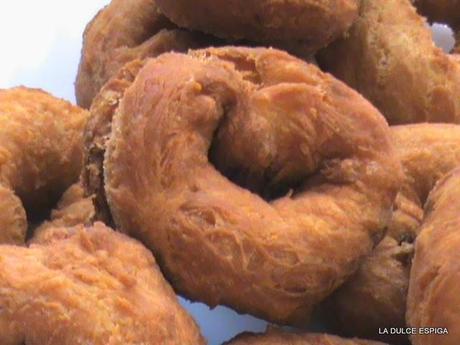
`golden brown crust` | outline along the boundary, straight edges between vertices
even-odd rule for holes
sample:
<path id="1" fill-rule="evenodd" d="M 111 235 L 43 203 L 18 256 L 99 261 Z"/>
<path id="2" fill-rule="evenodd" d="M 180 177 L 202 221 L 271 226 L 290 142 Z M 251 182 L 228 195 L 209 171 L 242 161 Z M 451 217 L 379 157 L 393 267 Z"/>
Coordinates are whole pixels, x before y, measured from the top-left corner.
<path id="1" fill-rule="evenodd" d="M 84 138 L 84 167 L 82 171 L 82 184 L 84 188 L 86 196 L 94 198 L 94 203 L 96 211 L 95 220 L 101 221 L 112 226 L 113 222 L 107 203 L 104 188 L 103 164 L 106 147 L 106 142 L 110 136 L 111 128 L 112 118 L 127 88 L 131 85 L 139 71 L 143 66 L 146 61 L 140 60 L 133 60 L 124 66 L 107 82 L 95 98 L 90 109 L 91 116 L 86 127 Z"/>
<path id="2" fill-rule="evenodd" d="M 92 224 L 95 218 L 95 210 L 92 197 L 86 197 L 85 192 L 80 182 L 78 182 L 70 187 L 63 195 L 56 208 L 51 214 L 50 220 L 46 221 L 34 230 L 33 238 L 31 239 L 30 243 L 45 243 L 55 239 L 66 238 L 68 233 L 67 228 L 79 225 L 88 225 Z"/>
<path id="3" fill-rule="evenodd" d="M 152 255 L 138 242 L 112 231 L 98 222 L 94 227 L 88 228 L 79 227 L 68 229 L 68 238 L 25 248 L 13 246 L 0 246 L 0 330 L 0 343 L 16 345 L 24 343 L 58 345 L 90 344 L 99 345 L 111 344 L 117 345 L 160 344 L 183 345 L 198 345 L 204 342 L 195 323 L 179 304 L 173 291 L 162 276 Z"/>
<path id="4" fill-rule="evenodd" d="M 76 82 L 76 92 L 77 102 L 81 107 L 89 108 L 93 99 L 104 84 L 126 63 L 132 60 L 153 57 L 168 51 L 186 51 L 191 48 L 200 47 L 214 41 L 207 36 L 179 29 L 160 13 L 156 4 L 155 0 L 133 0 L 128 2 L 124 0 L 112 0 L 110 4 L 102 10 L 98 14 L 88 25 L 85 31 L 81 59 Z"/>
<path id="5" fill-rule="evenodd" d="M 424 19 L 416 11 L 409 0 L 363 0 L 360 10 L 360 15 L 347 36 L 321 52 L 318 57 L 320 65 L 361 93 L 372 102 L 386 117 L 391 124 L 397 124 L 423 122 L 443 122 L 460 123 L 460 64 L 451 56 L 445 53 L 434 45 L 431 32 Z"/>
<path id="6" fill-rule="evenodd" d="M 408 324 L 413 327 L 436 327 L 447 328 L 449 335 L 421 334 L 412 337 L 412 344 L 417 345 L 457 345 L 460 338 L 460 280 L 460 217 L 458 212 L 460 205 L 460 169 L 457 169 L 441 180 L 430 194 L 425 209 L 425 218 L 416 242 L 415 254 L 411 271 L 408 301 L 408 310 L 407 314 Z"/>
<path id="7" fill-rule="evenodd" d="M 268 43 L 278 47 L 293 44 L 302 46 L 305 51 L 313 52 L 320 48 L 324 47 L 338 37 L 344 34 L 356 18 L 358 11 L 358 0 L 289 0 L 285 1 L 271 0 L 239 0 L 233 1 L 217 0 L 157 0 L 158 6 L 164 14 L 179 26 L 208 33 L 220 37 L 233 40 L 244 39 L 262 43 Z"/>
<path id="8" fill-rule="evenodd" d="M 290 333 L 276 329 L 269 329 L 265 334 L 259 334 L 245 333 L 238 336 L 224 345 L 386 345 L 379 342 L 356 339 L 350 339 L 340 338 L 332 335 L 322 334 L 294 333 Z"/>
<path id="9" fill-rule="evenodd" d="M 242 312 L 247 312 L 283 323 L 300 323 L 308 319 L 312 307 L 336 288 L 355 270 L 359 262 L 381 238 L 400 179 L 399 166 L 390 143 L 388 127 L 379 113 L 357 94 L 315 67 L 276 50 L 227 47 L 193 52 L 189 55 L 166 54 L 147 63 L 127 90 L 115 114 L 103 167 L 106 193 L 112 215 L 118 228 L 143 240 L 158 256 L 164 270 L 178 291 L 193 299 L 203 301 L 210 305 L 227 304 Z M 279 195 L 293 186 L 295 191 L 268 203 L 258 196 L 234 184 L 218 172 L 208 158 L 208 150 L 214 164 L 222 171 L 241 170 L 240 183 L 264 195 Z"/>
<path id="10" fill-rule="evenodd" d="M 82 166 L 82 155 L 83 130 L 89 114 L 85 111 L 66 102 L 58 99 L 40 90 L 30 89 L 21 87 L 7 90 L 0 90 L 0 225 L 1 229 L 0 243 L 7 243 L 24 244 L 27 223 L 25 210 L 37 213 L 49 210 L 65 190 L 69 186 L 77 180 Z"/>
<path id="11" fill-rule="evenodd" d="M 405 327 L 406 299 L 409 280 L 410 263 L 413 255 L 413 242 L 417 235 L 423 218 L 423 206 L 429 192 L 444 175 L 460 164 L 460 126 L 447 124 L 417 124 L 391 127 L 392 137 L 405 173 L 405 180 L 396 199 L 395 207 L 386 237 L 363 263 L 356 274 L 351 278 L 329 299 L 327 307 L 336 319 L 337 327 L 343 334 L 384 340 L 392 343 L 407 343 L 407 336 L 387 336 L 379 337 L 378 329 L 385 327 Z"/>

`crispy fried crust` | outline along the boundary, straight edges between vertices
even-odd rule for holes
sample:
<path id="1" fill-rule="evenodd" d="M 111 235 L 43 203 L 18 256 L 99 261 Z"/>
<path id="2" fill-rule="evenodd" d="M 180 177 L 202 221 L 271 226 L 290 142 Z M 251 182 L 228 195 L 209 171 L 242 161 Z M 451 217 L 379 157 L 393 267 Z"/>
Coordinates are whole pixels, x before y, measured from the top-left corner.
<path id="1" fill-rule="evenodd" d="M 50 220 L 46 221 L 34 230 L 33 238 L 31 239 L 30 243 L 45 243 L 56 238 L 65 238 L 67 233 L 68 233 L 67 228 L 79 225 L 88 225 L 92 224 L 95 218 L 95 210 L 92 197 L 86 197 L 85 192 L 80 182 L 78 182 L 70 187 L 63 195 L 56 208 L 51 214 Z"/>
<path id="2" fill-rule="evenodd" d="M 67 230 L 67 237 L 26 248 L 5 245 L 0 247 L 0 342 L 7 345 L 33 344 L 64 345 L 84 344 L 107 345 L 169 344 L 174 345 L 198 345 L 204 342 L 194 321 L 180 306 L 174 293 L 161 274 L 152 255 L 138 242 L 112 231 L 98 222 L 94 227 L 85 229 L 81 226 Z"/>
<path id="3" fill-rule="evenodd" d="M 82 156 L 83 130 L 89 114 L 85 111 L 66 102 L 58 99 L 40 90 L 30 89 L 20 87 L 14 89 L 0 90 L 0 234 L 0 243 L 23 244 L 28 223 L 26 217 L 26 210 L 38 213 L 48 210 L 68 187 L 77 180 L 82 166 Z"/>
<path id="4" fill-rule="evenodd" d="M 155 0 L 112 0 L 110 4 L 98 13 L 96 17 L 89 23 L 85 31 L 81 59 L 76 82 L 76 92 L 77 102 L 81 107 L 89 108 L 94 97 L 105 83 L 126 63 L 132 60 L 156 56 L 167 51 L 186 51 L 190 48 L 202 47 L 214 41 L 210 38 L 204 35 L 179 29 L 160 13 L 156 4 Z"/>
<path id="5" fill-rule="evenodd" d="M 415 253 L 410 278 L 407 319 L 410 326 L 417 327 L 447 327 L 449 335 L 419 335 L 412 337 L 412 344 L 417 345 L 457 345 L 460 338 L 460 218 L 459 210 L 460 204 L 460 169 L 458 168 L 441 180 L 430 194 L 425 209 L 425 218 L 416 242 Z"/>
<path id="6" fill-rule="evenodd" d="M 316 68 L 279 51 L 267 49 L 228 48 L 194 51 L 190 55 L 166 54 L 147 63 L 127 90 L 114 115 L 103 166 L 106 194 L 111 213 L 118 228 L 144 241 L 157 255 L 165 272 L 177 290 L 192 299 L 203 301 L 212 306 L 222 304 L 278 322 L 295 324 L 306 322 L 313 306 L 330 293 L 356 269 L 358 263 L 380 239 L 389 218 L 390 209 L 400 182 L 400 167 L 389 139 L 389 130 L 382 116 L 359 95 Z M 276 199 L 269 203 L 246 189 Z M 216 167 L 245 187 L 241 188 L 217 171 Z"/>
<path id="7" fill-rule="evenodd" d="M 358 13 L 358 0 L 289 0 L 285 1 L 271 0 L 238 0 L 234 1 L 218 0 L 157 0 L 158 6 L 164 14 L 179 26 L 208 33 L 220 37 L 233 40 L 245 39 L 262 43 L 270 43 L 276 46 L 293 44 L 302 45 L 305 51 L 314 52 L 319 48 L 324 47 L 338 37 L 344 34 L 356 18 Z"/>
<path id="8" fill-rule="evenodd" d="M 417 14 L 416 9 L 411 5 L 410 0 L 362 0 L 359 19 L 354 24 L 346 38 L 336 42 L 319 54 L 318 59 L 320 65 L 361 93 L 380 109 L 391 124 L 415 123 L 420 122 L 441 122 L 460 123 L 460 64 L 450 55 L 435 47 L 430 30 L 423 17 Z"/>
<path id="9" fill-rule="evenodd" d="M 445 124 L 418 124 L 392 127 L 392 138 L 394 142 L 406 176 L 402 187 L 396 199 L 395 208 L 389 227 L 387 236 L 363 263 L 357 273 L 344 284 L 332 297 L 328 302 L 327 308 L 331 311 L 330 316 L 336 318 L 337 327 L 343 334 L 371 338 L 379 337 L 378 329 L 385 327 L 405 327 L 406 300 L 409 281 L 410 264 L 413 254 L 413 242 L 417 235 L 423 218 L 423 206 L 429 192 L 440 178 L 460 164 L 460 126 Z M 391 336 L 378 338 L 394 344 L 399 343 L 408 343 L 407 336 Z"/>
<path id="10" fill-rule="evenodd" d="M 290 333 L 275 329 L 269 329 L 266 333 L 262 334 L 243 333 L 231 341 L 224 345 L 386 345 L 382 343 L 358 339 L 347 339 L 325 334 Z"/>

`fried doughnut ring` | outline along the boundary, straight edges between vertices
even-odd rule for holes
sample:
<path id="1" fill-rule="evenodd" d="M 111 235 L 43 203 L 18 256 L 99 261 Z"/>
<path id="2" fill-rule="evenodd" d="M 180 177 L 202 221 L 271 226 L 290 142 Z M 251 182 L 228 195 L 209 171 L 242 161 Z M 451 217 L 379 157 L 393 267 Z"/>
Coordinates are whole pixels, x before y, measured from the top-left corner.
<path id="1" fill-rule="evenodd" d="M 280 323 L 303 324 L 308 318 L 312 307 L 327 296 L 355 270 L 359 262 L 381 238 L 389 218 L 391 206 L 401 181 L 400 166 L 389 138 L 389 130 L 383 117 L 357 93 L 315 67 L 278 50 L 229 47 L 196 51 L 189 54 L 166 54 L 148 61 L 124 95 L 110 124 L 101 122 L 100 128 L 111 128 L 102 166 L 107 200 L 117 228 L 144 241 L 158 257 L 164 271 L 177 290 L 189 298 L 215 306 L 221 304 Z M 219 172 L 214 165 L 245 187 L 276 200 L 269 202 L 233 183 Z M 108 107 L 94 105 L 94 110 Z M 101 116 L 110 122 L 111 116 Z"/>
<path id="2" fill-rule="evenodd" d="M 98 13 L 96 17 L 89 23 L 85 31 L 81 60 L 75 86 L 77 102 L 82 107 L 89 108 L 93 99 L 100 89 L 125 63 L 138 58 L 153 57 L 172 50 L 179 51 L 186 51 L 190 48 L 196 48 L 204 46 L 214 41 L 208 37 L 198 33 L 194 33 L 179 29 L 160 13 L 156 4 L 155 0 L 112 0 L 110 4 Z"/>
<path id="3" fill-rule="evenodd" d="M 417 345 L 457 345 L 460 338 L 460 233 L 460 217 L 459 213 L 460 199 L 460 169 L 457 168 L 437 184 L 435 189 L 431 192 L 425 207 L 425 218 L 416 242 L 415 255 L 411 271 L 408 299 L 408 311 L 407 315 L 409 325 L 415 327 L 445 327 L 449 330 L 449 335 L 421 334 L 412 337 L 412 344 Z"/>
<path id="4" fill-rule="evenodd" d="M 29 89 L 21 87 L 7 90 L 0 90 L 0 243 L 24 244 L 28 223 L 25 210 L 37 212 L 47 211 L 67 188 L 78 179 L 82 166 L 83 130 L 89 115 L 89 113 L 62 100 L 57 99 L 41 90 Z"/>
<path id="5" fill-rule="evenodd" d="M 391 124 L 426 122 L 441 122 L 460 123 L 460 65 L 452 55 L 446 54 L 434 45 L 431 32 L 425 21 L 411 4 L 409 0 L 363 0 L 360 10 L 360 16 L 344 39 L 334 43 L 319 54 L 318 60 L 321 66 L 364 95 L 383 113 Z"/>
<path id="6" fill-rule="evenodd" d="M 395 207 L 386 237 L 363 263 L 355 275 L 336 291 L 328 301 L 328 308 L 338 324 L 336 326 L 342 334 L 371 338 L 379 337 L 378 329 L 384 327 L 406 328 L 405 316 L 410 264 L 413 254 L 413 242 L 418 233 L 423 217 L 423 207 L 429 192 L 440 178 L 460 164 L 460 126 L 447 124 L 417 124 L 391 127 L 393 143 L 394 142 L 406 176 L 401 190 L 396 199 Z M 378 339 L 393 343 L 407 343 L 407 336 L 388 335 L 388 337 L 382 336 Z"/>
<path id="7" fill-rule="evenodd" d="M 358 0 L 288 0 L 284 1 L 270 0 L 237 0 L 233 1 L 199 0 L 192 1 L 186 0 L 157 0 L 160 10 L 175 23 L 183 27 L 208 33 L 223 38 L 234 40 L 244 39 L 264 43 L 270 43 L 276 46 L 293 44 L 303 46 L 305 51 L 313 52 L 325 46 L 346 32 L 358 15 Z"/>
<path id="8" fill-rule="evenodd" d="M 0 344 L 5 345 L 35 344 L 62 345 L 85 344 L 103 345 L 107 344 L 120 345 L 153 344 L 198 345 L 204 342 L 194 321 L 180 306 L 174 293 L 161 274 L 152 255 L 138 242 L 108 229 L 99 222 L 93 227 L 85 230 L 82 226 L 67 230 L 67 238 L 25 248 L 14 246 L 0 245 Z"/>
<path id="9" fill-rule="evenodd" d="M 289 333 L 281 330 L 270 328 L 266 333 L 262 334 L 243 333 L 225 345 L 386 345 L 379 342 L 356 339 L 344 339 L 332 335 L 320 334 L 315 334 Z"/>

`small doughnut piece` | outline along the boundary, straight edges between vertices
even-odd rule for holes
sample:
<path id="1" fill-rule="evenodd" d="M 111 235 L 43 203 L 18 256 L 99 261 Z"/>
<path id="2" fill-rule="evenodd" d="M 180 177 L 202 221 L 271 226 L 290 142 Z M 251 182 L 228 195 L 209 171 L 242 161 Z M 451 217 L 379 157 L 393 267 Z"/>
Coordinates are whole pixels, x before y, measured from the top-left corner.
<path id="1" fill-rule="evenodd" d="M 163 344 L 180 345 L 199 345 L 205 343 L 194 321 L 179 304 L 173 291 L 164 279 L 151 253 L 138 242 L 111 230 L 100 223 L 90 228 L 79 227 L 67 228 L 67 237 L 41 244 L 35 244 L 28 248 L 4 245 L 0 247 L 0 343 L 10 345 L 28 344 L 33 345 L 72 345 L 76 344 L 111 345 Z"/>
<path id="2" fill-rule="evenodd" d="M 460 337 L 460 217 L 459 211 L 460 203 L 460 167 L 456 169 L 438 183 L 431 193 L 425 206 L 425 218 L 416 242 L 415 251 L 410 277 L 407 319 L 410 327 L 438 328 L 447 328 L 448 334 L 443 334 L 444 330 L 439 330 L 437 334 L 433 332 L 420 333 L 410 338 L 413 345 L 458 345 Z"/>
<path id="3" fill-rule="evenodd" d="M 83 132 L 89 113 L 65 101 L 55 98 L 44 91 L 22 87 L 12 89 L 0 90 L 0 243 L 19 244 L 24 244 L 28 224 L 26 213 L 41 213 L 50 209 L 66 189 L 77 180 L 82 167 L 83 155 Z"/>
<path id="4" fill-rule="evenodd" d="M 67 228 L 79 225 L 90 225 L 94 222 L 95 216 L 95 210 L 92 197 L 86 197 L 84 189 L 79 181 L 73 185 L 64 193 L 55 210 L 53 210 L 49 221 L 46 221 L 33 231 L 34 233 L 30 243 L 44 243 L 49 241 L 50 239 L 66 237 Z"/>
<path id="5" fill-rule="evenodd" d="M 322 334 L 294 333 L 289 333 L 278 329 L 271 328 L 266 333 L 262 334 L 243 333 L 224 345 L 386 345 L 383 343 L 358 339 L 350 339 L 340 338 L 332 335 Z"/>
<path id="6" fill-rule="evenodd" d="M 400 124 L 428 122 L 460 123 L 460 65 L 454 56 L 445 53 L 434 45 L 431 31 L 423 17 L 418 14 L 409 0 L 363 0 L 360 9 L 360 15 L 346 37 L 334 43 L 317 56 L 319 65 L 361 93 L 379 109 L 391 124 Z"/>
<path id="7" fill-rule="evenodd" d="M 92 128 L 109 128 L 107 148 L 102 156 L 103 184 L 110 212 L 117 229 L 141 239 L 157 256 L 163 270 L 177 291 L 194 300 L 203 301 L 212 307 L 221 304 L 280 323 L 301 324 L 306 322 L 313 307 L 342 283 L 381 239 L 389 218 L 392 204 L 402 178 L 399 164 L 389 137 L 389 128 L 380 113 L 355 92 L 315 67 L 278 50 L 228 47 L 195 51 L 187 55 L 170 53 L 148 61 L 125 92 L 112 117 L 93 113 L 92 117 L 103 118 L 112 123 Z M 108 109 L 102 105 L 92 109 Z"/>
<path id="8" fill-rule="evenodd" d="M 216 40 L 201 34 L 179 29 L 160 13 L 155 0 L 112 0 L 109 5 L 99 12 L 96 16 L 88 25 L 84 33 L 82 53 L 79 69 L 75 85 L 77 102 L 82 107 L 89 108 L 93 99 L 105 83 L 126 63 L 135 59 L 142 59 L 146 57 L 153 57 L 172 50 L 179 51 L 186 51 L 191 48 L 196 48 L 205 46 L 216 41 Z"/>
<path id="9" fill-rule="evenodd" d="M 443 176 L 460 164 L 460 126 L 449 124 L 418 124 L 391 127 L 392 138 L 405 174 L 404 182 L 395 202 L 395 207 L 386 237 L 376 248 L 369 257 L 364 260 L 359 269 L 342 287 L 335 292 L 327 302 L 328 316 L 335 319 L 335 326 L 341 334 L 383 340 L 393 344 L 406 344 L 408 340 L 406 335 L 379 335 L 378 328 L 391 327 L 401 328 L 406 327 L 405 315 L 410 266 L 414 250 L 413 243 L 419 232 L 419 228 L 423 219 L 423 206 L 430 191 Z"/>
<path id="10" fill-rule="evenodd" d="M 358 15 L 358 0 L 234 0 L 230 1 L 226 0 L 157 0 L 159 8 L 168 18 L 181 27 L 200 31 L 226 39 L 237 40 L 243 39 L 263 43 L 270 43 L 276 46 L 284 46 L 292 44 L 303 46 L 304 51 L 313 52 L 325 46 L 346 32 Z"/>

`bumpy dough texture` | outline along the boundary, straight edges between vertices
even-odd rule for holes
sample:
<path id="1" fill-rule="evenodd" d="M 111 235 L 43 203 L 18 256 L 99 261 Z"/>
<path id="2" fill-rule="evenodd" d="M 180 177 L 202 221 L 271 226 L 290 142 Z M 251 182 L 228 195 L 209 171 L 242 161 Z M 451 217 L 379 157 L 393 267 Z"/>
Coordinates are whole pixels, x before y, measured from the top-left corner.
<path id="1" fill-rule="evenodd" d="M 389 219 L 391 206 L 401 181 L 400 165 L 396 158 L 385 119 L 371 105 L 355 92 L 315 67 L 277 50 L 227 47 L 193 52 L 189 54 L 166 54 L 148 61 L 124 95 L 114 114 L 103 164 L 104 189 L 117 228 L 144 241 L 155 253 L 165 273 L 179 292 L 194 300 L 200 300 L 211 306 L 226 304 L 241 312 L 251 313 L 273 321 L 295 324 L 306 322 L 313 306 L 326 297 L 354 271 L 360 261 L 380 239 Z M 270 203 L 249 190 L 273 199 Z"/>
<path id="2" fill-rule="evenodd" d="M 94 218 L 107 224 L 113 225 L 113 221 L 107 204 L 104 187 L 103 165 L 107 139 L 110 137 L 112 118 L 126 90 L 132 83 L 145 62 L 144 60 L 133 60 L 121 68 L 104 86 L 95 98 L 91 107 L 91 116 L 86 127 L 84 138 L 84 166 L 82 172 L 82 182 L 86 196 L 94 198 L 94 204 L 97 211 Z"/>
<path id="3" fill-rule="evenodd" d="M 425 209 L 425 218 L 416 242 L 415 255 L 410 276 L 410 283 L 408 299 L 408 311 L 407 315 L 409 325 L 415 327 L 447 327 L 449 335 L 419 335 L 412 337 L 412 344 L 417 345 L 458 345 L 460 337 L 460 217 L 459 211 L 460 203 L 460 170 L 458 168 L 438 183 L 429 196 Z"/>
<path id="4" fill-rule="evenodd" d="M 163 13 L 179 26 L 201 31 L 228 39 L 244 39 L 264 43 L 271 43 L 277 46 L 294 44 L 303 46 L 305 51 L 313 52 L 320 48 L 324 47 L 338 37 L 343 35 L 357 17 L 359 0 L 288 0 L 284 1 L 274 0 L 197 0 L 193 1 L 185 0 L 157 0 L 158 5 Z"/>
<path id="5" fill-rule="evenodd" d="M 452 55 L 446 54 L 434 45 L 431 32 L 424 18 L 419 16 L 409 0 L 362 0 L 360 15 L 345 39 L 339 40 L 319 54 L 318 59 L 320 65 L 361 93 L 372 102 L 386 117 L 391 124 L 427 122 L 441 122 L 460 123 L 460 64 Z"/>
<path id="6" fill-rule="evenodd" d="M 258 334 L 244 333 L 238 336 L 233 340 L 224 345 L 386 345 L 379 342 L 356 339 L 346 339 L 324 334 L 313 334 L 291 333 L 284 332 L 276 329 L 270 329 L 264 334 Z"/>
<path id="7" fill-rule="evenodd" d="M 341 333 L 369 338 L 379 337 L 378 329 L 384 327 L 405 327 L 406 301 L 409 279 L 410 264 L 413 254 L 413 243 L 418 233 L 423 217 L 423 206 L 430 191 L 439 179 L 460 164 L 460 126 L 447 124 L 417 124 L 391 127 L 392 137 L 405 173 L 405 180 L 395 202 L 395 207 L 386 237 L 368 258 L 364 260 L 358 271 L 340 289 L 336 291 L 328 302 L 328 308 L 336 319 Z M 382 336 L 381 339 L 393 344 L 400 343 L 404 344 L 408 341 L 406 336 Z"/>
<path id="8" fill-rule="evenodd" d="M 80 183 L 76 183 L 69 188 L 63 195 L 56 208 L 51 214 L 50 220 L 46 221 L 34 230 L 33 236 L 30 242 L 33 243 L 45 243 L 53 239 L 66 237 L 68 232 L 66 228 L 81 225 L 90 225 L 95 220 L 95 209 L 92 197 L 86 197 L 84 189 Z"/>
<path id="9" fill-rule="evenodd" d="M 94 227 L 86 229 L 82 227 L 68 229 L 67 237 L 26 248 L 6 245 L 0 246 L 0 341 L 1 345 L 72 345 L 76 344 L 111 345 L 166 344 L 173 345 L 198 345 L 204 342 L 194 321 L 180 306 L 173 291 L 164 279 L 150 252 L 137 242 L 113 231 L 98 222 Z"/>
<path id="10" fill-rule="evenodd" d="M 29 89 L 21 87 L 7 90 L 0 90 L 0 243 L 24 244 L 28 223 L 25 210 L 38 213 L 48 210 L 68 187 L 77 180 L 82 167 L 83 145 L 83 132 L 89 113 L 62 100 L 57 99 L 41 90 Z"/>
<path id="11" fill-rule="evenodd" d="M 160 13 L 155 0 L 112 0 L 110 4 L 98 13 L 96 17 L 90 22 L 85 31 L 81 59 L 76 82 L 76 92 L 77 102 L 81 107 L 89 108 L 93 99 L 103 85 L 126 63 L 132 60 L 155 56 L 172 50 L 179 51 L 186 51 L 190 48 L 202 47 L 214 41 L 204 35 L 179 29 Z"/>

